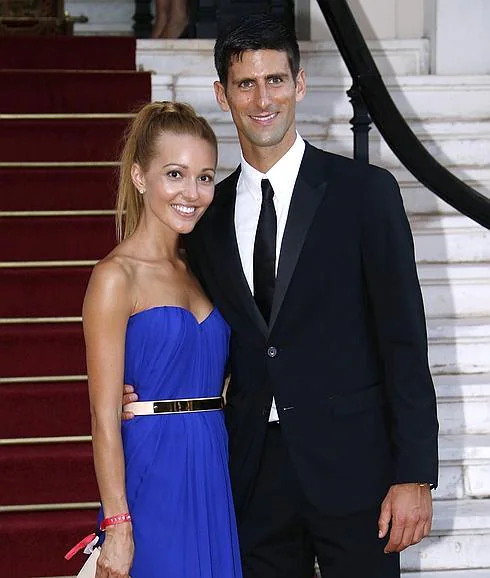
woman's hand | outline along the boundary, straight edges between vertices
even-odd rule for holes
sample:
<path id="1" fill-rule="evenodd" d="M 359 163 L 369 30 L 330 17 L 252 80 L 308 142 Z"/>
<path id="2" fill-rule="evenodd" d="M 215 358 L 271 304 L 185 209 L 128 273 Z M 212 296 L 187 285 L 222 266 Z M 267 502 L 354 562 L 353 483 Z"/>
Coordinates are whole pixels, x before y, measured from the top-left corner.
<path id="1" fill-rule="evenodd" d="M 129 522 L 109 527 L 105 530 L 105 539 L 101 548 L 101 552 L 97 562 L 97 566 L 95 578 L 130 578 L 129 574 L 134 556 L 134 545 L 132 533 L 132 526 Z"/>

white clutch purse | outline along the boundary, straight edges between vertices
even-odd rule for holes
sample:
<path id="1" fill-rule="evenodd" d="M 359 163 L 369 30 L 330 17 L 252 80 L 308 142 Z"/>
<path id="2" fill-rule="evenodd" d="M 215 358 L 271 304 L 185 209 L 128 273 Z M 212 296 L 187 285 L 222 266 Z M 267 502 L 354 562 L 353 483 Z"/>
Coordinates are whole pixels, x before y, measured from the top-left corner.
<path id="1" fill-rule="evenodd" d="M 87 559 L 79 572 L 76 576 L 79 578 L 95 578 L 97 561 L 99 557 L 101 548 L 100 546 L 96 546 L 99 541 L 99 537 L 94 532 L 86 537 L 77 544 L 65 555 L 65 559 L 69 560 L 79 551 L 83 549 L 84 553 L 89 555 Z"/>
<path id="2" fill-rule="evenodd" d="M 77 575 L 76 574 L 77 578 L 95 578 L 97 561 L 99 557 L 100 553 L 100 547 L 95 547 L 91 553 L 83 566 Z"/>
<path id="3" fill-rule="evenodd" d="M 88 554 L 88 558 L 77 575 L 77 578 L 95 578 L 97 561 L 100 555 L 101 547 L 96 545 L 100 542 L 100 533 L 92 533 L 84 538 L 65 554 L 65 559 L 69 560 L 78 552 L 83 549 L 84 554 Z M 101 531 L 105 530 L 106 522 L 109 522 L 108 526 L 132 520 L 128 513 L 115 516 L 102 521 L 101 526 Z"/>

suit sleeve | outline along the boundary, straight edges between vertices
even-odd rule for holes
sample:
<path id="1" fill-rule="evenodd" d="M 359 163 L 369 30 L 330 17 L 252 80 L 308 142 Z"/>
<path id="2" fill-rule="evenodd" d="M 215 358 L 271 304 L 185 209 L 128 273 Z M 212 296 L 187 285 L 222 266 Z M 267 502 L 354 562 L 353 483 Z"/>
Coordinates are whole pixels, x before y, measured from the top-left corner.
<path id="1" fill-rule="evenodd" d="M 391 428 L 395 451 L 395 466 L 393 483 L 428 482 L 436 486 L 438 474 L 438 449 L 437 444 L 438 428 L 435 393 L 429 369 L 427 353 L 427 340 L 424 309 L 416 268 L 412 236 L 397 183 L 391 174 L 381 169 L 372 169 L 372 176 L 364 182 L 362 202 L 362 251 L 364 272 L 371 306 L 373 311 L 379 347 L 383 361 L 385 382 L 390 409 Z"/>
<path id="2" fill-rule="evenodd" d="M 201 286 L 208 296 L 209 298 L 209 293 L 201 267 L 201 260 L 199 259 L 198 248 L 201 241 L 198 239 L 199 231 L 194 230 L 191 234 L 185 235 L 183 239 L 186 255 L 186 259 L 192 272 L 197 278 Z"/>
<path id="3" fill-rule="evenodd" d="M 203 240 L 198 237 L 199 230 L 186 235 L 184 239 L 184 245 L 186 253 L 186 259 L 193 273 L 197 278 L 201 286 L 213 304 L 215 303 L 209 291 L 201 266 L 202 259 L 199 258 L 198 251 L 198 247 L 203 247 Z M 224 372 L 225 378 L 230 374 L 231 368 L 230 359 L 228 358 Z"/>

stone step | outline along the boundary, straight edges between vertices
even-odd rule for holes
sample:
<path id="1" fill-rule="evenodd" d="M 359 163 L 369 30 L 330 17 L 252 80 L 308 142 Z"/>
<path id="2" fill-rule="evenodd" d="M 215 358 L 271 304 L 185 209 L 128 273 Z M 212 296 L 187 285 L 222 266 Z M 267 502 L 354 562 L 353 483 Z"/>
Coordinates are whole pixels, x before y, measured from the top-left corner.
<path id="1" fill-rule="evenodd" d="M 442 164 L 449 169 L 456 166 L 474 167 L 476 169 L 488 168 L 488 162 L 490 147 L 490 120 L 458 121 L 442 121 L 430 119 L 424 122 L 418 121 L 410 122 L 411 128 L 431 154 Z M 351 157 L 353 148 L 353 139 L 349 123 L 345 120 L 330 120 L 321 115 L 304 113 L 299 107 L 296 117 L 299 133 L 313 145 L 331 152 Z M 208 112 L 198 109 L 202 113 L 206 115 L 216 133 L 220 144 L 219 167 L 221 171 L 232 171 L 236 166 L 240 157 L 238 140 L 235 127 L 229 114 L 220 112 Z M 391 169 L 401 169 L 401 163 L 381 137 L 374 127 L 370 133 L 370 162 Z M 183 94 L 181 99 L 194 105 L 199 103 L 193 102 Z"/>
<path id="2" fill-rule="evenodd" d="M 406 572 L 462 570 L 490 568 L 490 500 L 453 500 L 434 502 L 434 519 L 431 535 L 420 543 L 406 550 L 402 555 L 402 567 Z"/>
<path id="3" fill-rule="evenodd" d="M 429 339 L 429 360 L 431 369 L 434 374 L 483 373 L 490 372 L 490 317 L 458 319 L 451 318 L 439 319 L 428 319 L 427 323 Z"/>
<path id="4" fill-rule="evenodd" d="M 488 568 L 457 570 L 447 570 L 432 572 L 402 572 L 401 578 L 490 578 L 490 567 L 486 567 Z"/>
<path id="5" fill-rule="evenodd" d="M 490 374 L 473 374 L 468 375 L 434 375 L 434 383 L 436 391 L 438 404 L 438 413 L 441 435 L 468 434 L 490 434 Z"/>
<path id="6" fill-rule="evenodd" d="M 438 213 L 449 214 L 457 214 L 457 211 L 426 188 L 411 175 L 405 167 L 391 167 L 390 170 L 394 175 L 400 185 L 406 211 L 410 215 L 433 215 Z M 490 198 L 490 168 L 486 167 L 478 167 L 461 165 L 448 167 L 451 172 L 458 178 L 474 189 L 488 198 Z"/>
<path id="7" fill-rule="evenodd" d="M 427 317 L 451 317 L 482 316 L 487 313 L 490 293 L 490 262 L 464 263 L 452 263 L 418 263 L 418 272 L 424 299 L 426 313 Z"/>
<path id="8" fill-rule="evenodd" d="M 434 494 L 435 500 L 470 499 L 477 499 L 490 498 L 490 432 L 484 434 L 440 435 L 439 442 L 440 472 L 440 483 Z"/>
<path id="9" fill-rule="evenodd" d="M 490 120 L 439 120 L 430 118 L 422 121 L 415 120 L 409 121 L 409 126 L 420 141 L 432 156 L 444 166 L 448 168 L 461 165 L 469 167 L 488 168 L 488 162 L 490 147 Z M 329 121 L 314 115 L 309 115 L 299 108 L 301 112 L 298 116 L 300 133 L 314 144 L 329 151 L 347 156 L 352 156 L 352 133 L 349 123 L 345 120 L 337 120 Z M 382 138 L 374 126 L 370 133 L 370 162 L 390 169 L 402 167 L 401 163 Z M 317 122 L 320 126 L 314 126 Z"/>
<path id="10" fill-rule="evenodd" d="M 488 161 L 490 150 L 490 120 L 439 120 L 429 119 L 417 121 L 411 120 L 408 124 L 417 137 L 432 156 L 446 167 L 462 166 L 488 168 Z M 378 133 L 377 129 L 373 129 L 370 134 L 371 162 L 390 168 L 400 167 L 401 163 Z M 344 124 L 331 128 L 329 140 L 338 148 L 347 146 L 347 150 L 351 149 L 349 128 Z"/>
<path id="11" fill-rule="evenodd" d="M 419 119 L 460 120 L 488 118 L 488 103 L 490 99 L 490 76 L 448 76 L 446 75 L 414 75 L 400 76 L 383 75 L 383 80 L 397 107 L 405 119 Z M 306 111 L 324 111 L 328 118 L 342 118 L 349 119 L 352 115 L 352 108 L 346 93 L 352 83 L 350 76 L 340 77 L 308 76 L 307 81 L 307 94 L 300 106 Z"/>
<path id="12" fill-rule="evenodd" d="M 138 50 L 141 63 L 153 70 L 174 71 L 190 70 L 198 74 L 214 74 L 212 55 L 214 40 L 187 40 L 184 45 L 182 41 L 140 39 L 138 43 Z M 84 23 L 76 23 L 74 30 L 76 35 L 89 35 L 93 34 L 106 35 L 114 34 L 132 35 L 135 9 L 133 0 L 65 0 L 65 8 L 72 16 L 85 15 L 89 20 Z M 392 39 L 388 40 L 366 40 L 382 74 L 426 74 L 429 70 L 429 42 L 425 39 Z M 345 75 L 347 70 L 339 55 L 335 42 L 331 41 L 300 41 L 300 48 L 302 56 L 302 63 L 310 75 Z M 161 64 L 163 57 L 171 62 L 168 68 Z"/>
<path id="13" fill-rule="evenodd" d="M 396 105 L 405 119 L 410 120 L 427 119 L 443 121 L 478 120 L 488 118 L 488 103 L 490 99 L 490 76 L 458 76 L 416 75 L 402 76 L 384 75 L 383 80 Z M 161 54 L 158 61 L 158 72 L 152 75 L 152 92 L 154 100 L 166 100 L 170 94 L 174 94 L 176 99 L 189 102 L 204 114 L 214 113 L 217 109 L 213 88 L 213 84 L 217 77 L 213 68 L 207 76 L 203 74 L 203 69 L 195 71 L 186 67 L 186 51 L 181 51 L 172 55 Z M 351 86 L 352 81 L 349 75 L 323 76 L 310 76 L 307 70 L 307 90 L 305 98 L 298 106 L 298 110 L 306 114 L 320 114 L 331 122 L 337 120 L 348 121 L 352 116 L 352 107 L 346 93 Z M 144 64 L 142 69 L 149 70 Z M 139 48 L 136 55 L 138 62 Z"/>
<path id="14" fill-rule="evenodd" d="M 200 39 L 182 41 L 173 40 L 137 39 L 137 64 L 145 70 L 150 70 L 159 75 L 206 77 L 216 78 L 213 55 L 214 40 Z M 391 40 L 366 40 L 381 73 L 385 75 L 424 75 L 429 73 L 428 51 L 429 45 L 426 39 L 395 39 Z M 308 76 L 344 78 L 349 74 L 333 41 L 300 41 L 301 63 Z"/>
<path id="15" fill-rule="evenodd" d="M 473 221 L 469 218 L 458 213 L 445 215 L 441 214 L 429 215 L 411 215 L 410 222 L 415 244 L 417 263 L 488 263 L 490 259 L 490 231 Z"/>

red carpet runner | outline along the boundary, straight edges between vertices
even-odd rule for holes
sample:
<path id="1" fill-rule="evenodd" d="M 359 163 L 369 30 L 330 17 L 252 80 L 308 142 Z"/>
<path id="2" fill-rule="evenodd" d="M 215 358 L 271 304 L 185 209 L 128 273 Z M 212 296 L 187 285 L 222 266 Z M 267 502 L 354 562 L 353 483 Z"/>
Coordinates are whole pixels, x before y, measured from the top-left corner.
<path id="1" fill-rule="evenodd" d="M 98 497 L 91 456 L 89 413 L 83 343 L 80 320 L 82 299 L 92 264 L 114 245 L 114 214 L 115 166 L 124 128 L 134 107 L 152 98 L 150 73 L 135 72 L 135 40 L 130 38 L 74 38 L 0 38 L 0 297 L 0 392 L 3 401 L 0 431 L 0 578 L 23 578 L 69 576 L 79 569 L 84 558 L 79 555 L 69 563 L 62 556 L 72 545 L 94 529 Z"/>

